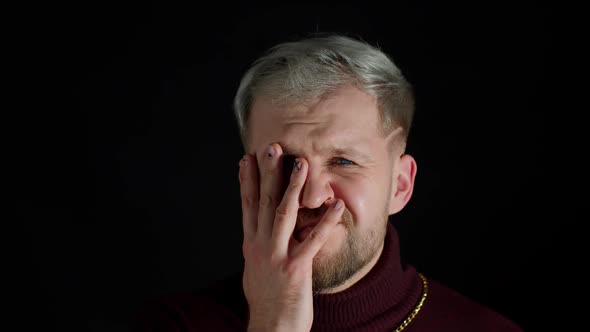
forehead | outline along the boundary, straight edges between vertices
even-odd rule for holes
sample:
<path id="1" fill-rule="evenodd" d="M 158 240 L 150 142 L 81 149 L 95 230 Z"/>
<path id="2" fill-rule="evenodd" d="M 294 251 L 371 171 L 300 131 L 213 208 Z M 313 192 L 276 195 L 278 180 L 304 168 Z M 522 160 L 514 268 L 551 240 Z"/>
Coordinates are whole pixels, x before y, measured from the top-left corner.
<path id="1" fill-rule="evenodd" d="M 378 132 L 379 116 L 376 97 L 370 95 L 354 87 L 344 87 L 326 99 L 311 106 L 297 105 L 281 105 L 273 103 L 272 99 L 264 96 L 256 98 L 253 104 L 248 126 L 249 142 L 248 151 L 252 153 L 261 146 L 275 142 L 299 148 L 310 147 L 321 150 L 322 146 L 336 147 L 341 146 L 369 147 L 384 140 Z"/>

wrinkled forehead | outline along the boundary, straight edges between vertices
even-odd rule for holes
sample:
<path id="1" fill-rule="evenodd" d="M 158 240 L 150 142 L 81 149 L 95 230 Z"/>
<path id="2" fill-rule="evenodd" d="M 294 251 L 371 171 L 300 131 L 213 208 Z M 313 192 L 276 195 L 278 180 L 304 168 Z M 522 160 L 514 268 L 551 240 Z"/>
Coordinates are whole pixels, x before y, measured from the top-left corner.
<path id="1" fill-rule="evenodd" d="M 375 98 L 355 88 L 347 88 L 329 98 L 312 105 L 276 103 L 270 97 L 259 97 L 254 100 L 248 124 L 248 151 L 252 152 L 261 146 L 275 142 L 282 142 L 294 145 L 303 144 L 319 146 L 324 145 L 332 145 L 371 144 L 378 140 L 383 140 L 378 131 L 379 115 Z"/>

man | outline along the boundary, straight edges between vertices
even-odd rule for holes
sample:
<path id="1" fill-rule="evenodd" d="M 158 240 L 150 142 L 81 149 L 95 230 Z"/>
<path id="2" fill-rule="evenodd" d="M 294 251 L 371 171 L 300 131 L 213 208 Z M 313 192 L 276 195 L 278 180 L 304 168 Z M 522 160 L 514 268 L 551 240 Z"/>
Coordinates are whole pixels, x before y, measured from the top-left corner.
<path id="1" fill-rule="evenodd" d="M 160 301 L 140 323 L 140 331 L 509 331 L 520 331 L 519 327 L 501 315 L 420 274 L 414 267 L 401 265 L 397 233 L 387 218 L 403 209 L 412 195 L 417 168 L 416 161 L 404 151 L 413 113 L 413 97 L 410 85 L 387 55 L 367 43 L 342 36 L 321 36 L 278 45 L 254 63 L 244 76 L 235 97 L 235 111 L 246 153 L 239 163 L 239 175 L 242 205 L 244 271 L 240 277 L 221 282 L 204 293 L 183 295 Z"/>

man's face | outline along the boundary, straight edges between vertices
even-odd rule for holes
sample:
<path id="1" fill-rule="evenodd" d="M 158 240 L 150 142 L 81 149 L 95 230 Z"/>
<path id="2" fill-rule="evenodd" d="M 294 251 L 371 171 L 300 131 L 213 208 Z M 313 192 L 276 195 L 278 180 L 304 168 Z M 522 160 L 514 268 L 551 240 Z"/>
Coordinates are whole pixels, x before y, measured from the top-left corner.
<path id="1" fill-rule="evenodd" d="M 358 271 L 376 261 L 382 250 L 393 186 L 395 160 L 388 146 L 388 142 L 379 132 L 379 114 L 375 98 L 353 87 L 343 87 L 335 94 L 310 108 L 298 105 L 280 106 L 273 104 L 270 98 L 258 97 L 253 104 L 248 129 L 250 143 L 246 151 L 251 154 L 272 143 L 280 144 L 285 154 L 293 154 L 308 160 L 309 168 L 306 182 L 301 195 L 296 230 L 293 241 L 301 242 L 308 233 L 297 232 L 298 226 L 312 221 L 319 222 L 327 208 L 326 203 L 338 198 L 344 201 L 346 208 L 341 221 L 313 261 L 313 277 L 314 291 L 325 291 L 341 285 Z"/>

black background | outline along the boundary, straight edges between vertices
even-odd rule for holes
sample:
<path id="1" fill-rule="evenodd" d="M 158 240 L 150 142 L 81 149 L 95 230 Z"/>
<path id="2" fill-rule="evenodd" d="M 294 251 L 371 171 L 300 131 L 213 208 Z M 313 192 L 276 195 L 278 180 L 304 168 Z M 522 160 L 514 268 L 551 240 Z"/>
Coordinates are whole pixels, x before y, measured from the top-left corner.
<path id="1" fill-rule="evenodd" d="M 253 60 L 271 45 L 318 31 L 345 33 L 378 45 L 390 55 L 416 89 L 417 109 L 407 151 L 419 162 L 414 197 L 403 211 L 389 219 L 399 228 L 403 258 L 429 276 L 506 315 L 530 332 L 570 324 L 571 302 L 581 283 L 567 268 L 578 264 L 572 226 L 578 221 L 577 210 L 568 206 L 570 189 L 559 166 L 567 161 L 559 152 L 557 118 L 568 118 L 569 111 L 555 87 L 561 66 L 554 10 L 530 3 L 503 5 L 457 5 L 421 3 L 410 5 L 297 4 L 268 6 L 217 4 L 172 5 L 168 2 L 51 4 L 21 9 L 22 18 L 9 29 L 15 61 L 6 64 L 17 74 L 11 84 L 19 101 L 9 114 L 16 126 L 8 125 L 11 174 L 19 235 L 7 255 L 14 258 L 15 301 L 11 302 L 22 330 L 127 331 L 130 320 L 145 300 L 154 296 L 205 287 L 208 283 L 239 270 L 241 263 L 241 222 L 237 169 L 243 152 L 230 105 L 242 74 Z"/>

